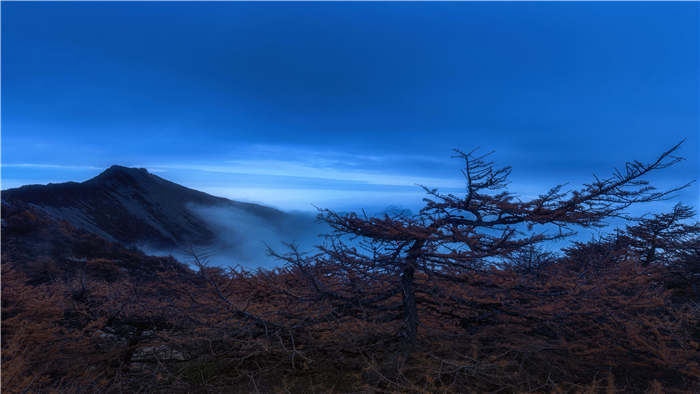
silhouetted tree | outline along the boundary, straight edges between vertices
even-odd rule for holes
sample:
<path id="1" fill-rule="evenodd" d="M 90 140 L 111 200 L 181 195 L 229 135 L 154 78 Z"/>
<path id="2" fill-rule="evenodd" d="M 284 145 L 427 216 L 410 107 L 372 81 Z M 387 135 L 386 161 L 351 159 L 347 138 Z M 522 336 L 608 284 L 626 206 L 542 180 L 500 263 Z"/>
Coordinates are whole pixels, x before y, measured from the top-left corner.
<path id="1" fill-rule="evenodd" d="M 473 285 L 474 278 L 470 273 L 476 270 L 487 270 L 497 261 L 514 257 L 543 242 L 571 236 L 575 227 L 603 226 L 605 219 L 616 217 L 629 218 L 624 210 L 634 204 L 663 200 L 687 185 L 659 192 L 642 178 L 651 172 L 669 167 L 683 159 L 673 155 L 679 147 L 679 143 L 647 164 L 635 160 L 606 178 L 597 178 L 577 190 L 567 191 L 560 185 L 531 200 L 522 200 L 505 190 L 511 167 L 498 168 L 483 155 L 458 151 L 456 157 L 464 160 L 465 194 L 444 194 L 423 186 L 428 195 L 423 209 L 413 216 L 403 213 L 378 217 L 322 210 L 319 216 L 335 230 L 317 255 L 306 257 L 295 251 L 282 257 L 309 283 L 310 293 L 299 297 L 305 300 L 322 301 L 328 305 L 332 315 L 369 319 L 373 321 L 402 321 L 400 333 L 409 350 L 414 346 L 420 322 L 419 311 L 426 310 L 456 317 L 473 308 L 485 310 L 499 308 L 495 303 L 475 301 L 454 290 L 462 286 Z"/>
<path id="2" fill-rule="evenodd" d="M 545 268 L 551 264 L 556 263 L 557 259 L 556 255 L 551 252 L 544 251 L 544 250 L 536 245 L 530 245 L 513 253 L 513 255 L 507 258 L 504 263 L 499 264 L 505 269 L 510 269 L 523 274 L 533 274 L 537 275 Z"/>
<path id="3" fill-rule="evenodd" d="M 632 246 L 640 255 L 641 259 L 645 265 L 658 263 L 670 265 L 686 258 L 685 254 L 692 250 L 691 245 L 697 243 L 700 232 L 700 224 L 687 222 L 695 216 L 695 212 L 691 207 L 678 203 L 670 213 L 656 214 L 649 218 L 642 218 L 637 225 L 627 227 L 627 233 L 632 239 Z"/>
<path id="4" fill-rule="evenodd" d="M 659 264 L 668 267 L 669 271 L 668 286 L 674 288 L 684 288 L 691 297 L 697 298 L 700 294 L 700 289 L 698 283 L 700 283 L 700 222 L 691 222 L 695 216 L 695 212 L 691 207 L 678 203 L 670 213 L 656 214 L 648 218 L 641 219 L 638 224 L 627 227 L 626 232 L 629 238 L 630 250 L 636 252 L 645 266 L 652 264 Z"/>

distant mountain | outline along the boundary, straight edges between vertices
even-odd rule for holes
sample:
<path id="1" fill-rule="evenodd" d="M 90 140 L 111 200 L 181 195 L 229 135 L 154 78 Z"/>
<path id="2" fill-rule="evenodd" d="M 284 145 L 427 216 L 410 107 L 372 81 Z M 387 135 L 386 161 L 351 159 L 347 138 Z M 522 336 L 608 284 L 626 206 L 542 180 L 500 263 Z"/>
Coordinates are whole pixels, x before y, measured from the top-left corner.
<path id="1" fill-rule="evenodd" d="M 272 208 L 255 204 L 239 202 L 217 197 L 170 182 L 143 169 L 113 166 L 96 177 L 80 183 L 74 182 L 43 185 L 29 185 L 2 191 L 3 204 L 25 205 L 44 212 L 52 218 L 66 221 L 77 228 L 89 231 L 111 241 L 116 241 L 126 245 L 145 246 L 156 248 L 176 248 L 191 245 L 206 245 L 216 241 L 217 235 L 209 223 L 194 211 L 199 208 L 231 208 L 257 218 L 262 222 L 274 224 L 288 219 L 288 214 Z"/>

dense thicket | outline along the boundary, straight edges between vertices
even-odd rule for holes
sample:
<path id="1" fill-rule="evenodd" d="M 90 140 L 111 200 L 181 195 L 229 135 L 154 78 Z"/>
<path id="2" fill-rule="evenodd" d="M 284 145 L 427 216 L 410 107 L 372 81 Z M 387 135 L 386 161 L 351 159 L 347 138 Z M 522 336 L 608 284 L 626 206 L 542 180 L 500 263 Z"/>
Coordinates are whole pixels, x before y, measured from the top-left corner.
<path id="1" fill-rule="evenodd" d="M 252 272 L 206 266 L 206 257 L 194 252 L 194 271 L 170 259 L 149 257 L 47 219 L 29 207 L 3 206 L 2 305 L 2 385 L 5 392 L 50 391 L 341 392 L 692 392 L 700 390 L 700 228 L 690 207 L 679 204 L 672 211 L 630 221 L 630 225 L 600 239 L 574 243 L 560 251 L 545 250 L 542 242 L 566 236 L 578 227 L 601 225 L 606 218 L 623 216 L 628 205 L 667 198 L 672 190 L 657 192 L 641 179 L 649 173 L 675 163 L 674 148 L 648 164 L 633 162 L 622 171 L 568 193 L 557 187 L 528 202 L 504 191 L 509 168 L 497 169 L 482 156 L 458 153 L 465 162 L 466 192 L 462 195 L 443 195 L 429 188 L 425 208 L 417 214 L 372 217 L 323 211 L 321 216 L 336 230 L 318 250 L 307 254 L 295 250 L 277 255 L 287 264 L 277 270 Z"/>

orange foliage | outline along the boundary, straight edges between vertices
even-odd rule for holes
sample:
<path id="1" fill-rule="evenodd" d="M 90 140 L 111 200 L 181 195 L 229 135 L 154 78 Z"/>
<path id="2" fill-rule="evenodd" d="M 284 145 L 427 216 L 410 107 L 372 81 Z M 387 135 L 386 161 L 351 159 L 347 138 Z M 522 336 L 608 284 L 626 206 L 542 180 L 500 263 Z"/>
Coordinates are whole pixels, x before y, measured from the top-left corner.
<path id="1" fill-rule="evenodd" d="M 508 171 L 492 171 L 487 163 L 472 160 L 465 172 L 472 183 L 465 199 L 429 191 L 433 199 L 420 215 L 373 218 L 325 212 L 325 218 L 340 232 L 311 256 L 296 251 L 280 256 L 287 264 L 277 270 L 250 272 L 209 266 L 194 254 L 197 272 L 169 258 L 150 257 L 51 220 L 26 207 L 3 207 L 2 306 L 2 387 L 5 392 L 55 391 L 68 392 L 357 392 L 696 392 L 700 391 L 700 316 L 697 277 L 699 226 L 678 224 L 693 211 L 679 205 L 671 214 L 658 215 L 611 236 L 586 243 L 575 243 L 560 254 L 540 252 L 535 245 L 546 239 L 560 238 L 558 234 L 530 233 L 510 226 L 550 223 L 563 228 L 592 225 L 624 208 L 628 201 L 647 201 L 666 196 L 647 189 L 624 189 L 646 168 L 638 162 L 617 178 L 601 180 L 567 197 L 556 188 L 534 201 L 517 203 L 508 193 L 488 194 L 478 190 L 497 190 Z M 358 235 L 362 240 L 344 244 L 343 235 Z M 660 159 L 650 167 L 661 168 L 668 164 Z M 497 232 L 482 229 L 488 221 Z"/>

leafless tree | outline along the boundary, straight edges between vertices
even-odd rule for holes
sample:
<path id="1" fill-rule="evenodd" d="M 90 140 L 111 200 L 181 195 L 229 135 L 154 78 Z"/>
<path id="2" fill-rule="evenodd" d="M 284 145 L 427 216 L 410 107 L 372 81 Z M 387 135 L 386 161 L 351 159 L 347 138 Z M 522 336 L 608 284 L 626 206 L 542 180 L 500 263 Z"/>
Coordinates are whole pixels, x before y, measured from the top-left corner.
<path id="1" fill-rule="evenodd" d="M 471 283 L 470 272 L 486 270 L 499 259 L 506 259 L 544 242 L 571 236 L 576 228 L 604 225 L 605 220 L 614 217 L 631 219 L 624 211 L 633 205 L 667 199 L 688 184 L 659 192 L 643 178 L 649 173 L 669 167 L 683 159 L 673 155 L 680 147 L 680 142 L 647 164 L 635 160 L 606 178 L 598 178 L 576 190 L 564 191 L 564 185 L 556 186 L 534 199 L 522 200 L 506 190 L 511 167 L 498 168 L 484 155 L 456 151 L 456 157 L 463 160 L 466 189 L 463 194 L 444 194 L 435 189 L 423 187 L 427 194 L 425 205 L 419 213 L 410 215 L 403 213 L 375 217 L 354 213 L 341 214 L 327 209 L 321 210 L 320 217 L 332 227 L 333 232 L 315 256 L 304 256 L 297 251 L 284 255 L 276 255 L 284 260 L 308 282 L 309 293 L 299 298 L 308 301 L 322 301 L 331 306 L 329 316 L 350 316 L 378 321 L 401 321 L 400 335 L 409 350 L 416 342 L 421 310 L 430 310 L 457 317 L 469 308 L 487 309 L 497 307 L 467 299 L 449 290 L 445 283 L 456 285 Z"/>

